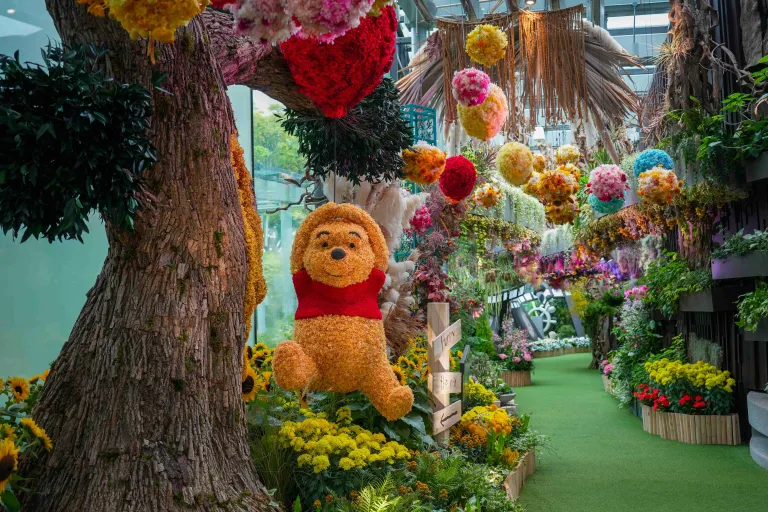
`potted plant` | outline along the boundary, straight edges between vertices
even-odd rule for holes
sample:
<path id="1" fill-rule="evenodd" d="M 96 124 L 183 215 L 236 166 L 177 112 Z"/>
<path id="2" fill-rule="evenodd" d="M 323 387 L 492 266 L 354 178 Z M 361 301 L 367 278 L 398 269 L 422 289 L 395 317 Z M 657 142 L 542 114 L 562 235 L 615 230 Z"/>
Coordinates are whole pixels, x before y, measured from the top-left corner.
<path id="1" fill-rule="evenodd" d="M 501 361 L 502 365 L 501 377 L 507 385 L 514 387 L 531 385 L 531 373 L 534 367 L 533 356 L 533 352 L 528 339 L 528 335 L 527 331 L 512 328 L 512 322 L 508 320 L 504 322 L 503 328 L 504 336 L 499 343 L 499 350 L 498 357 Z"/>
<path id="2" fill-rule="evenodd" d="M 766 384 L 763 392 L 757 391 L 751 391 L 747 396 L 748 415 L 750 424 L 752 428 L 752 437 L 750 441 L 750 453 L 754 461 L 763 468 L 768 469 L 768 384 Z"/>
<path id="3" fill-rule="evenodd" d="M 610 393 L 611 391 L 611 385 L 610 376 L 613 370 L 613 364 L 607 358 L 600 363 L 600 369 L 604 387 L 605 392 Z"/>

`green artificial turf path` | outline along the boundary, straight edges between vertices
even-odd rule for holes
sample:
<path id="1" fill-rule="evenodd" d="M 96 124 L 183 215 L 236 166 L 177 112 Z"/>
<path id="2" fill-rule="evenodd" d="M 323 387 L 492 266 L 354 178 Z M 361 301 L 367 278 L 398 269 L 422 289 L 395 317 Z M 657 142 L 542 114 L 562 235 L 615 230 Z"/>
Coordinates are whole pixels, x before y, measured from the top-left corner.
<path id="1" fill-rule="evenodd" d="M 588 370 L 591 354 L 577 354 L 536 360 L 532 386 L 516 388 L 518 408 L 522 414 L 530 413 L 532 428 L 551 437 L 551 448 L 537 455 L 537 472 L 525 483 L 520 499 L 530 512 L 768 512 L 768 473 L 751 460 L 747 443 L 740 446 L 687 445 L 644 433 L 641 420 L 625 409 L 618 409 L 616 400 L 604 391 L 598 370 Z"/>

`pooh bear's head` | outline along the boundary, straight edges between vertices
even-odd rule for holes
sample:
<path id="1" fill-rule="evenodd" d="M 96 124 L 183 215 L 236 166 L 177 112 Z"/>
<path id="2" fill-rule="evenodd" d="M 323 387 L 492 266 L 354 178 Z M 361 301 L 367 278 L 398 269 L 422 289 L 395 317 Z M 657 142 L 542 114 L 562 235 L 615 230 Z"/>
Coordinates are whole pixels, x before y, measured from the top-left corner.
<path id="1" fill-rule="evenodd" d="M 374 220 L 362 209 L 350 204 L 327 203 L 307 216 L 297 232 L 294 242 L 291 258 L 292 274 L 304 268 L 312 279 L 330 286 L 341 288 L 366 281 L 375 267 L 386 272 L 389 255 L 383 234 Z"/>

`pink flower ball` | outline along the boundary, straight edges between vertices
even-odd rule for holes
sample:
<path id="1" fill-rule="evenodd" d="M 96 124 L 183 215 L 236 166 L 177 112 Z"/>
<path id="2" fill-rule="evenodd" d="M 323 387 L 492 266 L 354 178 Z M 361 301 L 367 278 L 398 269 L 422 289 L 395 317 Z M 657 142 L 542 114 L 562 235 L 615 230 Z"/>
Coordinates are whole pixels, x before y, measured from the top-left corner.
<path id="1" fill-rule="evenodd" d="M 624 198 L 624 191 L 630 188 L 627 182 L 627 176 L 619 166 L 610 164 L 612 165 L 601 165 L 595 168 L 590 174 L 589 182 L 587 186 L 590 192 L 600 200 L 605 202 L 617 198 Z"/>
<path id="2" fill-rule="evenodd" d="M 454 98 L 461 104 L 468 107 L 479 105 L 485 101 L 490 89 L 490 79 L 487 74 L 474 68 L 468 68 L 463 70 L 455 72 L 452 82 L 452 89 Z"/>
<path id="3" fill-rule="evenodd" d="M 362 19 L 371 8 L 374 0 L 285 0 L 287 4 L 287 10 L 299 24 L 301 28 L 298 36 L 306 38 L 310 37 L 315 38 L 320 42 L 329 43 L 342 36 L 348 31 L 357 27 Z"/>

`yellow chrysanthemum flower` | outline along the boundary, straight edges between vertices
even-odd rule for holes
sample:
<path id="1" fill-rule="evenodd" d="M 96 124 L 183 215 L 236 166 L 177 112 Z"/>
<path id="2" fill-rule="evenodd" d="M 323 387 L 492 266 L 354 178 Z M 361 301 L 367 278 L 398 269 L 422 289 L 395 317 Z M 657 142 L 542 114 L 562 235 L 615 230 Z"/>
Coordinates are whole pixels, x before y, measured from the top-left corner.
<path id="1" fill-rule="evenodd" d="M 20 450 L 15 446 L 14 442 L 9 439 L 0 440 L 0 495 L 4 492 L 6 486 L 10 480 L 12 473 L 18 469 L 18 455 Z"/>
<path id="2" fill-rule="evenodd" d="M 17 403 L 22 402 L 28 398 L 30 391 L 30 387 L 29 382 L 25 379 L 21 377 L 16 376 L 9 379 L 6 383 L 9 387 L 14 397 L 14 399 Z"/>
<path id="3" fill-rule="evenodd" d="M 31 418 L 28 417 L 21 419 L 20 424 L 25 428 L 35 437 L 40 440 L 47 451 L 51 451 L 53 447 L 53 444 L 50 438 L 45 431 L 45 430 L 38 426 L 36 422 Z"/>

